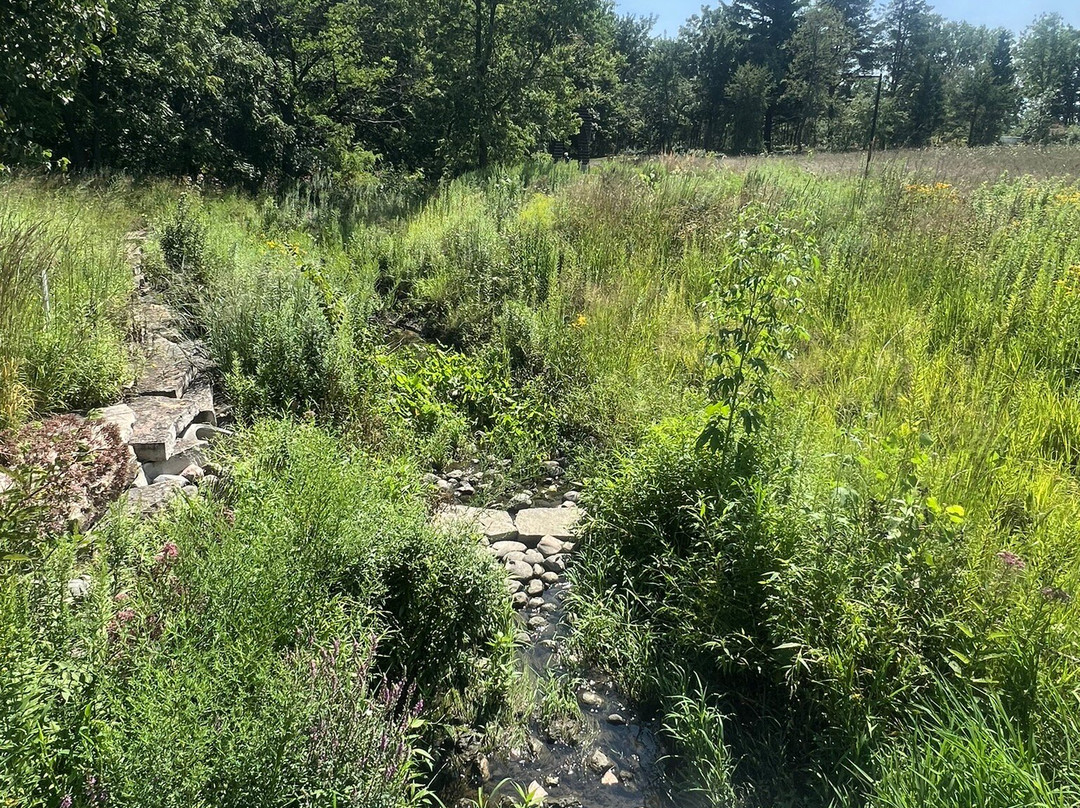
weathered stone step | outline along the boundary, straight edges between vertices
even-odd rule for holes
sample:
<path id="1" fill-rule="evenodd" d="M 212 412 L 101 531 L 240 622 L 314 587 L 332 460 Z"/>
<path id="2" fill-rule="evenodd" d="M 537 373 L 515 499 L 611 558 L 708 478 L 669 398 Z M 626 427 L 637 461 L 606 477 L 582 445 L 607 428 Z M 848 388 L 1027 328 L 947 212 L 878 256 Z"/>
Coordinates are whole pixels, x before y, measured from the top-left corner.
<path id="1" fill-rule="evenodd" d="M 133 387 L 133 392 L 140 396 L 161 396 L 175 398 L 182 397 L 194 379 L 198 369 L 196 364 L 194 346 L 190 344 L 184 348 L 156 333 L 152 338 L 148 354 Z"/>
<path id="2" fill-rule="evenodd" d="M 581 511 L 576 508 L 529 508 L 518 511 L 514 518 L 519 541 L 530 547 L 536 547 L 545 536 L 564 541 L 571 538 L 581 517 Z"/>
<path id="3" fill-rule="evenodd" d="M 164 396 L 143 396 L 133 399 L 128 405 L 136 416 L 129 444 L 141 462 L 163 463 L 175 453 L 178 439 L 191 424 L 197 420 L 212 421 L 214 416 L 213 397 L 209 382 L 201 381 L 191 387 L 181 399 Z"/>
<path id="4" fill-rule="evenodd" d="M 440 526 L 461 525 L 476 530 L 484 536 L 489 543 L 516 540 L 518 531 L 510 514 L 502 510 L 453 505 L 437 511 L 434 516 L 435 523 Z"/>

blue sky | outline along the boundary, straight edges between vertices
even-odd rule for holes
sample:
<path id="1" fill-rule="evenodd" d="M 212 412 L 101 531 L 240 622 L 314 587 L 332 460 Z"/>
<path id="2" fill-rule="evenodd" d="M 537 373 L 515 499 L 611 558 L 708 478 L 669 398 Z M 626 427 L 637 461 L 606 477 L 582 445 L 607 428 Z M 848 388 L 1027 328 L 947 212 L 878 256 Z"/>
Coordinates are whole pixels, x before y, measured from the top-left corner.
<path id="1" fill-rule="evenodd" d="M 940 0 L 936 2 L 930 1 L 936 12 L 947 18 L 967 21 L 974 24 L 1008 28 L 1018 32 L 1024 28 L 1039 14 L 1045 12 L 1057 12 L 1073 25 L 1080 25 L 1080 0 L 1038 0 L 1034 2 L 998 0 Z M 701 0 L 616 0 L 617 9 L 620 13 L 653 14 L 659 18 L 653 33 L 667 33 L 674 36 L 685 19 L 699 10 L 702 4 Z"/>

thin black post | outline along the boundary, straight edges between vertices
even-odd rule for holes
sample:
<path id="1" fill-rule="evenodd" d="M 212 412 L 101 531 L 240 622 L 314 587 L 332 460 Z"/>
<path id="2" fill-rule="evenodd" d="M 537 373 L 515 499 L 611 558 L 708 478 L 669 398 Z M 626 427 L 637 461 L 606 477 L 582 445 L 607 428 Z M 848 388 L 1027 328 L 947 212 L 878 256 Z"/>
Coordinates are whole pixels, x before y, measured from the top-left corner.
<path id="1" fill-rule="evenodd" d="M 864 179 L 868 177 L 871 160 L 872 156 L 878 118 L 879 107 L 883 80 L 883 73 L 879 73 L 877 77 L 878 81 L 875 97 L 871 128 L 867 151 L 867 160 L 864 173 Z"/>

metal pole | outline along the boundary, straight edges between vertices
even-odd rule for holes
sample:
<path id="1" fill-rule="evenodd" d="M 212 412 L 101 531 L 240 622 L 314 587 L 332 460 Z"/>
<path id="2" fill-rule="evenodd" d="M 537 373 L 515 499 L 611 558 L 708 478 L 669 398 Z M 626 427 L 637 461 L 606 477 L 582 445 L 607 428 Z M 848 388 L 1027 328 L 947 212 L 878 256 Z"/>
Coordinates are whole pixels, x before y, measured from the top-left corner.
<path id="1" fill-rule="evenodd" d="M 870 136 L 867 149 L 867 159 L 864 174 L 864 179 L 868 177 L 871 160 L 872 156 L 878 118 L 879 107 L 882 89 L 883 77 L 883 72 L 878 75 L 878 82 L 876 90 L 872 120 Z"/>

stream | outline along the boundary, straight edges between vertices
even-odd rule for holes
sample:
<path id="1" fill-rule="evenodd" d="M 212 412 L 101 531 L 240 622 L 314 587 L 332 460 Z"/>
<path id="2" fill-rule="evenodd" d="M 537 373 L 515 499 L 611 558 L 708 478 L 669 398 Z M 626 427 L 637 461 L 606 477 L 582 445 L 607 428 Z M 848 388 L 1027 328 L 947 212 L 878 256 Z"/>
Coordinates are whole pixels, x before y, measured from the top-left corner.
<path id="1" fill-rule="evenodd" d="M 517 612 L 521 624 L 517 639 L 520 671 L 534 684 L 534 703 L 522 748 L 498 749 L 480 757 L 483 762 L 460 774 L 440 795 L 447 807 L 521 805 L 520 793 L 531 790 L 534 805 L 542 804 L 554 808 L 669 808 L 675 804 L 664 778 L 663 751 L 654 722 L 644 719 L 601 671 L 584 667 L 561 653 L 570 632 L 563 603 L 570 586 L 562 574 L 557 582 L 545 586 L 542 597 L 531 597 Z M 572 682 L 582 721 L 573 723 L 573 732 L 554 732 L 538 717 L 550 688 L 563 693 L 562 706 L 572 697 L 566 690 Z M 532 503 L 534 508 L 557 508 L 562 498 L 552 485 Z"/>

